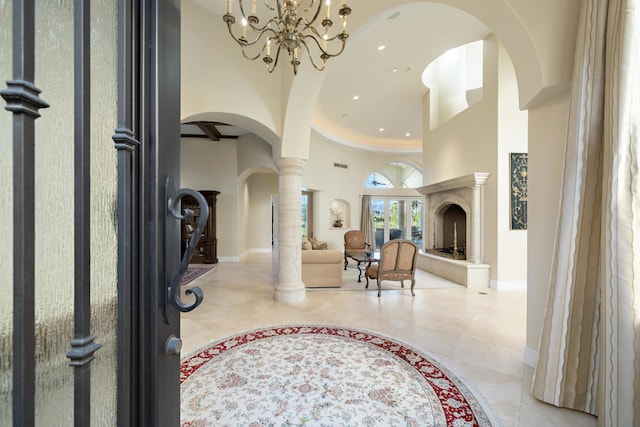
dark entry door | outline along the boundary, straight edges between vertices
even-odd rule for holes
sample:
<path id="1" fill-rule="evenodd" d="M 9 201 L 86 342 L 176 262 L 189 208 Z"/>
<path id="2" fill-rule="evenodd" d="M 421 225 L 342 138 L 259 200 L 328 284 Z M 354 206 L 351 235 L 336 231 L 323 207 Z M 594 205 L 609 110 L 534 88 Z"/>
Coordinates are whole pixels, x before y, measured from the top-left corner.
<path id="1" fill-rule="evenodd" d="M 121 352 L 119 356 L 119 425 L 174 426 L 179 424 L 179 371 L 180 323 L 179 312 L 169 299 L 169 285 L 178 268 L 180 259 L 179 224 L 168 212 L 168 199 L 174 195 L 179 183 L 180 39 L 180 1 L 148 0 L 139 2 L 122 2 L 120 14 L 121 38 L 120 112 L 118 130 L 114 138 L 119 148 L 119 215 L 123 228 L 119 230 L 120 253 L 119 270 L 120 295 L 124 298 L 119 314 Z M 123 253 L 128 242 L 134 243 Z"/>
<path id="2" fill-rule="evenodd" d="M 105 0 L 97 3 L 86 0 L 46 1 L 18 0 L 0 3 L 0 79 L 8 83 L 0 89 L 6 111 L 0 114 L 0 231 L 0 293 L 13 298 L 0 298 L 0 426 L 67 425 L 175 426 L 179 424 L 179 311 L 191 309 L 193 303 L 182 303 L 179 295 L 172 299 L 168 288 L 182 267 L 179 261 L 179 221 L 169 214 L 169 198 L 179 205 L 179 161 L 180 13 L 178 0 Z"/>

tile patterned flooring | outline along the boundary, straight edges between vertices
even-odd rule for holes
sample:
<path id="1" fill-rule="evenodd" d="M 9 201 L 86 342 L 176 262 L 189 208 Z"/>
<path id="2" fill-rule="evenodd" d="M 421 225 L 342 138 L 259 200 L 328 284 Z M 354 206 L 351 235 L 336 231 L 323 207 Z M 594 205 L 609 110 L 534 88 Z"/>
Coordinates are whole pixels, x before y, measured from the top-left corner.
<path id="1" fill-rule="evenodd" d="M 192 283 L 202 288 L 205 294 L 203 304 L 194 311 L 182 315 L 183 357 L 210 342 L 237 333 L 263 327 L 290 324 L 327 324 L 368 330 L 397 339 L 433 356 L 449 368 L 483 396 L 506 426 L 579 426 L 583 427 L 596 426 L 596 418 L 580 412 L 559 408 L 537 401 L 530 393 L 533 370 L 522 363 L 525 344 L 526 310 L 526 291 L 469 290 L 461 286 L 415 290 L 416 296 L 412 298 L 409 290 L 386 290 L 379 299 L 376 290 L 343 292 L 328 289 L 308 291 L 304 301 L 296 304 L 283 304 L 274 300 L 273 260 L 271 254 L 252 254 L 243 257 L 239 263 L 221 263 L 213 270 Z M 346 274 L 344 280 L 353 280 L 353 275 Z"/>

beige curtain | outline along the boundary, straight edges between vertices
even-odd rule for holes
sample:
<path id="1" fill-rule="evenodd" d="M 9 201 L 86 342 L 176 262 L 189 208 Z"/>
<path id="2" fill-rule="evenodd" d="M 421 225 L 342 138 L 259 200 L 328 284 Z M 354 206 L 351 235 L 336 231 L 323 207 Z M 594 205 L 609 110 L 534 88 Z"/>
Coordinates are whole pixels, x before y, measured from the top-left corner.
<path id="1" fill-rule="evenodd" d="M 360 229 L 364 234 L 366 242 L 371 244 L 372 250 L 375 251 L 375 237 L 373 223 L 373 216 L 371 210 L 371 196 L 367 195 L 363 195 L 362 199 L 361 220 Z"/>
<path id="2" fill-rule="evenodd" d="M 640 257 L 639 118 L 640 80 L 637 0 L 584 0 L 577 40 L 571 106 L 566 145 L 563 185 L 563 197 L 558 224 L 553 270 L 533 387 L 533 395 L 547 403 L 597 414 L 600 426 L 640 425 Z"/>

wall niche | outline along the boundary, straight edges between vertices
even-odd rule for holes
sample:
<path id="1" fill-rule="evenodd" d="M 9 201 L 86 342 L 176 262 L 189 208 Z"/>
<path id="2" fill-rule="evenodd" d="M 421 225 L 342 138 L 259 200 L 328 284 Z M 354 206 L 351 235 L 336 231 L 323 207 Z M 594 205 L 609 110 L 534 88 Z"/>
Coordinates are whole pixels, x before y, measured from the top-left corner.
<path id="1" fill-rule="evenodd" d="M 333 199 L 330 206 L 329 213 L 329 217 L 330 228 L 351 228 L 351 207 L 350 203 L 345 200 L 341 199 Z"/>

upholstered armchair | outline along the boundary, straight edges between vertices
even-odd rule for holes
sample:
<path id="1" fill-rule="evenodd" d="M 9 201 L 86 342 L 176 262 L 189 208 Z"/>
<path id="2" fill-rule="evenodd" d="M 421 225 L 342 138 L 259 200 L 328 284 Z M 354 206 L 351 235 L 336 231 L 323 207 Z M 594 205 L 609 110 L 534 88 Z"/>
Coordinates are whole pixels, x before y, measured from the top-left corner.
<path id="1" fill-rule="evenodd" d="M 418 249 L 417 245 L 412 241 L 405 239 L 394 239 L 383 244 L 380 250 L 380 258 L 377 264 L 372 264 L 371 260 L 365 271 L 366 285 L 367 289 L 369 285 L 369 279 L 376 279 L 378 290 L 378 297 L 381 297 L 381 284 L 382 280 L 400 281 L 403 288 L 404 286 L 404 280 L 411 280 L 411 295 L 415 296 L 414 292 L 415 280 L 415 268 Z"/>
<path id="2" fill-rule="evenodd" d="M 371 245 L 365 241 L 365 236 L 363 232 L 359 230 L 349 230 L 344 235 L 344 270 L 346 270 L 348 263 L 347 257 L 351 255 L 361 255 L 372 252 Z"/>

